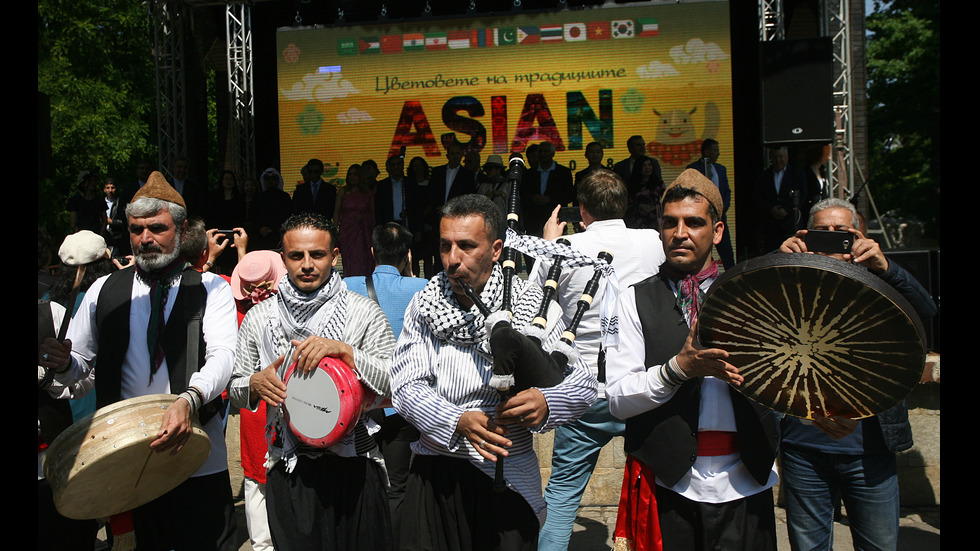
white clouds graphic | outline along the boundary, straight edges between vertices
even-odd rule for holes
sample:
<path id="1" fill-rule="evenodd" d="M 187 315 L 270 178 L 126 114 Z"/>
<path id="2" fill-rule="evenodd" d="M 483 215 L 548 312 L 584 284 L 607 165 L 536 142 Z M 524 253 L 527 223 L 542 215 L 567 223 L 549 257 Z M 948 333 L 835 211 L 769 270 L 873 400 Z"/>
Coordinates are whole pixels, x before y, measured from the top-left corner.
<path id="1" fill-rule="evenodd" d="M 657 61 L 651 61 L 648 65 L 637 67 L 636 71 L 639 78 L 649 79 L 672 76 L 676 76 L 680 73 L 670 64 Z"/>
<path id="2" fill-rule="evenodd" d="M 282 90 L 283 95 L 289 100 L 298 101 L 315 101 L 326 103 L 339 98 L 360 93 L 349 80 L 343 79 L 341 73 L 326 73 L 322 74 L 306 74 L 301 81 L 294 84 L 290 90 Z"/>
<path id="3" fill-rule="evenodd" d="M 698 38 L 693 38 L 683 45 L 676 45 L 670 49 L 670 55 L 675 63 L 682 64 L 700 63 L 710 61 L 718 61 L 726 59 L 729 57 L 716 43 L 706 43 L 702 40 Z"/>
<path id="4" fill-rule="evenodd" d="M 337 114 L 337 119 L 341 124 L 350 125 L 374 120 L 372 116 L 366 111 L 365 111 L 352 107 L 347 110 Z"/>

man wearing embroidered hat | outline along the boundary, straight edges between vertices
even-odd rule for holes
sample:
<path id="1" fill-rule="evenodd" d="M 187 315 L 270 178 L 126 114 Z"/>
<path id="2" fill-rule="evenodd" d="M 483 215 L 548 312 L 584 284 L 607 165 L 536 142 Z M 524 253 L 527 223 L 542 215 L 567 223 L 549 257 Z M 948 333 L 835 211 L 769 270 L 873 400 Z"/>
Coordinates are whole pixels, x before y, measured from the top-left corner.
<path id="1" fill-rule="evenodd" d="M 88 291 L 71 325 L 65 342 L 49 337 L 42 346 L 41 366 L 56 370 L 55 380 L 66 386 L 89 376 L 97 364 L 96 390 L 99 408 L 129 398 L 168 392 L 180 395 L 163 416 L 161 428 L 149 446 L 153 451 L 179 454 L 192 431 L 191 417 L 197 414 L 212 443 L 210 453 L 203 466 L 189 479 L 160 498 L 134 509 L 132 519 L 139 549 L 204 548 L 236 550 L 234 516 L 222 422 L 217 414 L 221 406 L 220 395 L 228 381 L 234 358 L 233 342 L 235 337 L 234 305 L 230 288 L 217 276 L 192 271 L 181 255 L 181 242 L 187 225 L 184 200 L 159 172 L 152 172 L 127 207 L 128 228 L 136 265 L 97 280 Z M 186 337 L 198 333 L 197 343 Z M 198 324 L 197 330 L 189 329 L 188 324 Z"/>
<path id="2" fill-rule="evenodd" d="M 326 355 L 341 360 L 356 373 L 362 384 L 380 397 L 390 396 L 389 371 L 394 339 L 385 316 L 377 303 L 348 290 L 335 268 L 339 253 L 336 227 L 320 214 L 302 212 L 287 219 L 280 231 L 286 275 L 279 280 L 277 294 L 249 309 L 240 329 L 234 370 L 228 390 L 234 407 L 256 410 L 260 401 L 267 403 L 266 433 L 276 435 L 268 448 L 266 502 L 273 543 L 277 549 L 391 549 L 392 543 L 384 475 L 373 439 L 362 421 L 347 436 L 327 449 L 304 445 L 285 419 L 282 405 L 288 393 L 283 380 L 287 367 L 295 361 L 299 374 L 312 372 Z"/>
<path id="3" fill-rule="evenodd" d="M 719 219 L 724 208 L 719 189 L 699 172 L 688 168 L 666 190 L 663 199 L 662 243 L 666 259 L 658 274 L 631 287 L 619 297 L 619 344 L 607 350 L 607 396 L 612 414 L 627 421 L 624 448 L 628 455 L 615 537 L 634 549 L 688 549 L 714 548 L 766 550 L 776 548 L 772 488 L 778 479 L 774 462 L 779 432 L 773 412 L 754 403 L 733 389 L 743 381 L 736 368 L 727 362 L 728 353 L 719 349 L 703 349 L 695 343 L 697 317 L 704 295 L 718 276 L 717 262 L 712 261 L 712 248 L 721 241 L 725 224 Z"/>

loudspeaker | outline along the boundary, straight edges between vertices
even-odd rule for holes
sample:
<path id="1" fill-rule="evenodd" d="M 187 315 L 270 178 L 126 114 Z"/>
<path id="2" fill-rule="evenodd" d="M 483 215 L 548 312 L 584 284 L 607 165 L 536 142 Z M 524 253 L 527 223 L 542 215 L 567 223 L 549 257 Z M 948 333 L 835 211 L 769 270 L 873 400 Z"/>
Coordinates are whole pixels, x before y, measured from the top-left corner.
<path id="1" fill-rule="evenodd" d="M 763 143 L 769 145 L 810 142 L 831 142 L 834 136 L 835 120 L 833 108 L 833 46 L 830 38 L 824 38 L 761 42 L 761 52 Z"/>

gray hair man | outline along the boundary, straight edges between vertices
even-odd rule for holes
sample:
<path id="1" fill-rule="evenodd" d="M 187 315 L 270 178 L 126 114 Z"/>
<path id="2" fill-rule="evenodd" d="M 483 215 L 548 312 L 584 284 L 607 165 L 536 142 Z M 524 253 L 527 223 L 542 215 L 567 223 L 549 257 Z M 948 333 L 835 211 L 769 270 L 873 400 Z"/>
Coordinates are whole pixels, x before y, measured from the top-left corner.
<path id="1" fill-rule="evenodd" d="M 45 340 L 44 366 L 57 370 L 56 379 L 64 385 L 90 376 L 96 368 L 97 406 L 102 407 L 122 400 L 154 394 L 180 395 L 164 414 L 160 428 L 147 451 L 179 453 L 193 431 L 191 419 L 197 414 L 211 441 L 210 453 L 203 466 L 188 480 L 161 497 L 134 510 L 133 520 L 138 543 L 163 548 L 192 548 L 237 549 L 233 504 L 230 491 L 220 396 L 228 381 L 235 355 L 236 314 L 231 289 L 219 276 L 192 271 L 181 256 L 181 243 L 187 225 L 184 201 L 159 172 L 153 172 L 127 207 L 128 229 L 136 265 L 97 280 L 85 295 L 64 342 Z"/>
<path id="2" fill-rule="evenodd" d="M 895 549 L 897 545 L 899 514 L 899 488 L 895 453 L 911 448 L 913 442 L 907 409 L 904 402 L 878 415 L 858 421 L 836 416 L 815 418 L 812 424 L 788 415 L 781 420 L 781 447 L 782 485 L 786 501 L 787 520 L 790 542 L 794 549 L 830 548 L 833 539 L 834 509 L 832 495 L 840 495 L 846 508 L 855 548 Z M 866 268 L 905 297 L 924 321 L 936 314 L 936 306 L 924 288 L 905 270 L 887 257 L 875 241 L 864 236 L 860 230 L 858 213 L 850 202 L 835 197 L 818 201 L 811 209 L 807 227 L 782 243 L 780 252 L 808 253 L 807 230 L 847 232 L 853 239 L 850 253 L 830 254 L 841 261 L 854 263 Z"/>

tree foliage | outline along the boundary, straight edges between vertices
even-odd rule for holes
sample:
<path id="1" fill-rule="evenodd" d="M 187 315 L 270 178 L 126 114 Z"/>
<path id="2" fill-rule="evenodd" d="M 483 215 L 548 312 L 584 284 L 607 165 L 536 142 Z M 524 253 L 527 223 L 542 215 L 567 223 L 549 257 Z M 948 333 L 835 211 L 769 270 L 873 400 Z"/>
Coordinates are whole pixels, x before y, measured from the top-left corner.
<path id="1" fill-rule="evenodd" d="M 155 90 L 149 19 L 144 5 L 139 0 L 38 0 L 38 91 L 48 95 L 51 103 L 51 129 L 54 178 L 39 187 L 39 222 L 49 222 L 64 210 L 64 199 L 75 191 L 76 176 L 81 169 L 101 168 L 105 174 L 131 176 L 134 158 L 152 156 L 154 148 L 150 141 L 151 120 L 154 113 Z"/>
<path id="2" fill-rule="evenodd" d="M 871 167 L 873 188 L 880 210 L 900 209 L 902 215 L 916 217 L 926 224 L 927 235 L 938 240 L 940 215 L 939 199 L 940 183 L 940 66 L 939 1 L 894 0 L 889 2 L 876 1 L 874 12 L 866 19 L 867 29 L 871 34 L 867 47 L 869 126 L 871 142 Z"/>

